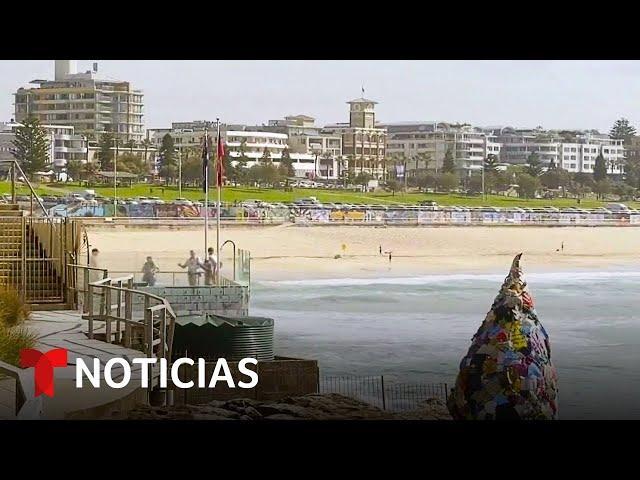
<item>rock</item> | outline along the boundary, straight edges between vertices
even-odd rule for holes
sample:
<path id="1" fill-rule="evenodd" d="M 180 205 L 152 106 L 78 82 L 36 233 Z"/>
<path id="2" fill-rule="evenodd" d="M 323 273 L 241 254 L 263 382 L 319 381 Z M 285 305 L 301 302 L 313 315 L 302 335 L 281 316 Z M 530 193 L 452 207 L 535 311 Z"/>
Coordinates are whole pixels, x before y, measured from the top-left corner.
<path id="1" fill-rule="evenodd" d="M 203 405 L 184 405 L 172 407 L 155 407 L 140 405 L 128 414 L 127 419 L 144 419 L 213 420 L 391 420 L 396 419 L 427 420 L 450 419 L 451 417 L 442 401 L 433 398 L 423 402 L 418 409 L 410 412 L 390 412 L 358 400 L 338 394 L 311 394 L 302 396 L 283 398 L 277 401 L 260 401 L 249 399 L 210 402 Z"/>
<path id="2" fill-rule="evenodd" d="M 298 418 L 290 415 L 282 414 L 275 414 L 264 417 L 265 420 L 301 420 Z"/>

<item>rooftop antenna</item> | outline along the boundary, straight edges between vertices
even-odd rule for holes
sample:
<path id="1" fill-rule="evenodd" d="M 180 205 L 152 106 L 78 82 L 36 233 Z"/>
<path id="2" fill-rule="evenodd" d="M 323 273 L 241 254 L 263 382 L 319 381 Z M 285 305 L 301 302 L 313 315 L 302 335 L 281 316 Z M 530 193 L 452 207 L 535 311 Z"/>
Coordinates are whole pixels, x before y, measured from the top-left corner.
<path id="1" fill-rule="evenodd" d="M 365 90 L 364 86 L 362 83 L 361 89 L 362 93 L 362 97 L 364 98 Z"/>

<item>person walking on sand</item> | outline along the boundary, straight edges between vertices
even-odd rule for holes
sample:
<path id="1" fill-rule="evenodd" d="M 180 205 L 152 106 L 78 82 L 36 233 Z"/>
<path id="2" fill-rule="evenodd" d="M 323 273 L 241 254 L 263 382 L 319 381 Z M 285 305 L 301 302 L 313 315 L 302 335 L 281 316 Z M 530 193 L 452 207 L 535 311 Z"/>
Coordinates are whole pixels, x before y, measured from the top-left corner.
<path id="1" fill-rule="evenodd" d="M 190 250 L 190 255 L 188 259 L 182 264 L 178 263 L 178 266 L 182 268 L 187 268 L 188 280 L 189 286 L 197 286 L 197 281 L 198 275 L 200 274 L 199 270 L 203 264 L 201 262 L 199 257 L 197 257 L 194 250 Z"/>
<path id="2" fill-rule="evenodd" d="M 562 240 L 561 245 L 561 250 L 563 253 L 564 249 L 564 243 Z"/>
<path id="3" fill-rule="evenodd" d="M 379 245 L 379 254 L 382 255 L 382 247 L 383 246 Z"/>
<path id="4" fill-rule="evenodd" d="M 390 250 L 388 253 L 388 257 L 389 263 L 391 263 L 392 257 L 392 253 Z"/>
<path id="5" fill-rule="evenodd" d="M 157 265 L 156 265 L 151 256 L 147 256 L 146 261 L 142 269 L 143 274 L 142 281 L 146 283 L 149 286 L 155 286 L 156 282 L 156 273 L 160 271 Z"/>

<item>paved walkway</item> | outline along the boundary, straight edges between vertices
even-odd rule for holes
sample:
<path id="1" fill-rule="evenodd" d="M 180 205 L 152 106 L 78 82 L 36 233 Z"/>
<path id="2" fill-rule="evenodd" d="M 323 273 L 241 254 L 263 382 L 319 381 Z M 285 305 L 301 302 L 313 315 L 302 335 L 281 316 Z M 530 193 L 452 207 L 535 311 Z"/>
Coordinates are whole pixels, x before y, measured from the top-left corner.
<path id="1" fill-rule="evenodd" d="M 121 389 L 109 388 L 103 380 L 98 390 L 85 380 L 83 388 L 75 388 L 75 376 L 76 360 L 81 357 L 87 365 L 93 365 L 93 358 L 99 358 L 102 372 L 105 364 L 110 358 L 121 357 L 130 361 L 145 356 L 141 351 L 125 348 L 121 346 L 87 338 L 87 321 L 76 311 L 34 311 L 26 326 L 38 334 L 38 349 L 44 352 L 56 348 L 64 348 L 68 350 L 68 367 L 54 369 L 55 381 L 55 395 L 51 398 L 43 397 L 43 418 L 64 418 L 68 413 L 97 407 L 128 396 L 135 392 L 140 387 L 140 365 L 131 365 L 132 375 L 128 386 Z M 115 381 L 122 378 L 122 367 L 114 367 L 111 374 Z M 95 327 L 99 328 L 102 322 L 95 322 Z M 157 372 L 153 372 L 152 377 L 157 379 Z"/>

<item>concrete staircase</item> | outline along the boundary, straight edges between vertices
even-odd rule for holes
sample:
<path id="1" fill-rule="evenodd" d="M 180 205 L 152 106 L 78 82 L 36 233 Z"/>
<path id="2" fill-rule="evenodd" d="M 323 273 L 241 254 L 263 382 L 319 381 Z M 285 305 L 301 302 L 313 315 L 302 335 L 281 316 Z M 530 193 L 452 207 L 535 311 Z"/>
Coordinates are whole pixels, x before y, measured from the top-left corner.
<path id="1" fill-rule="evenodd" d="M 47 261 L 50 256 L 45 250 L 37 234 L 24 219 L 24 214 L 16 204 L 0 204 L 0 285 L 13 285 L 18 291 L 23 292 L 26 300 L 34 309 L 65 308 L 64 297 L 64 287 L 61 272 L 56 271 L 56 267 L 52 261 Z M 23 286 L 23 269 L 25 273 Z"/>

